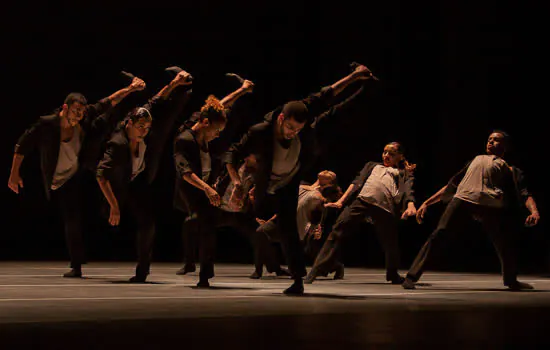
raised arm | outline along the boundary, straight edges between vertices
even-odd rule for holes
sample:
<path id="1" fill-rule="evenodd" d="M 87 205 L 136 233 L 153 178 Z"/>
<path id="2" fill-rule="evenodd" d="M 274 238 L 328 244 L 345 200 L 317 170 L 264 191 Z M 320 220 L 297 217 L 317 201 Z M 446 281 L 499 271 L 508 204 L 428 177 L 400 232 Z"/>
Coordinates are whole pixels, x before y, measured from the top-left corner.
<path id="1" fill-rule="evenodd" d="M 191 79 L 191 75 L 187 72 L 182 69 L 174 78 L 171 82 L 162 88 L 152 99 L 159 99 L 166 100 L 171 94 L 178 86 L 190 85 L 192 83 Z"/>
<path id="2" fill-rule="evenodd" d="M 133 77 L 131 84 L 126 87 L 117 91 L 111 95 L 106 98 L 106 100 L 110 101 L 111 107 L 115 106 L 131 93 L 145 89 L 146 85 L 144 81 L 137 77 Z"/>
<path id="3" fill-rule="evenodd" d="M 233 105 L 239 98 L 247 93 L 251 93 L 252 92 L 254 87 L 254 83 L 252 81 L 246 80 L 242 83 L 242 86 L 228 95 L 226 96 L 220 101 L 224 108 L 228 109 L 232 108 Z"/>

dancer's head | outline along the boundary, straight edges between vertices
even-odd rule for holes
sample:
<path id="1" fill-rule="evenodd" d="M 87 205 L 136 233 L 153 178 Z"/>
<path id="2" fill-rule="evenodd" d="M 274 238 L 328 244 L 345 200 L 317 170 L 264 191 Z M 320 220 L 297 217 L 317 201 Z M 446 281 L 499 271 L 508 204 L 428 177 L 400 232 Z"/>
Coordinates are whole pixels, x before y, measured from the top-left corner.
<path id="1" fill-rule="evenodd" d="M 486 150 L 487 154 L 502 157 L 509 146 L 509 135 L 505 132 L 501 130 L 494 130 L 489 136 L 486 145 Z"/>
<path id="2" fill-rule="evenodd" d="M 76 126 L 83 119 L 87 101 L 85 97 L 80 93 L 75 92 L 68 94 L 62 107 L 62 117 L 66 119 L 70 126 Z"/>
<path id="3" fill-rule="evenodd" d="M 276 124 L 278 137 L 284 140 L 290 140 L 296 137 L 303 128 L 307 120 L 308 112 L 307 106 L 302 101 L 292 101 L 285 104 L 282 111 L 277 118 Z"/>
<path id="4" fill-rule="evenodd" d="M 404 155 L 404 150 L 402 144 L 398 142 L 389 142 L 384 148 L 382 156 L 384 166 L 388 167 L 392 167 L 406 170 L 411 172 L 415 170 L 417 164 L 410 164 L 406 159 Z"/>
<path id="5" fill-rule="evenodd" d="M 196 125 L 198 132 L 202 134 L 206 142 L 209 142 L 217 138 L 226 126 L 227 118 L 223 106 L 220 101 L 212 95 L 210 95 L 201 109 L 199 119 Z"/>
<path id="6" fill-rule="evenodd" d="M 126 119 L 126 129 L 128 136 L 130 140 L 139 142 L 143 141 L 149 132 L 152 124 L 152 117 L 148 109 L 141 107 L 132 110 L 128 115 Z"/>
<path id="7" fill-rule="evenodd" d="M 333 185 L 337 185 L 337 177 L 335 173 L 331 171 L 327 170 L 324 170 L 319 173 L 317 177 L 318 179 L 319 185 L 321 188 Z"/>

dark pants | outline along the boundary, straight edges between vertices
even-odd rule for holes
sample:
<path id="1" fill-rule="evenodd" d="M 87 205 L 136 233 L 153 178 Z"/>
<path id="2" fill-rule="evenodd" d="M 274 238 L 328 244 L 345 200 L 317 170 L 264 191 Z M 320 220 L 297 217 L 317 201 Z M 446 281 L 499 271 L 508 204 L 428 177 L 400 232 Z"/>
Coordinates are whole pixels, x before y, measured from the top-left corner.
<path id="1" fill-rule="evenodd" d="M 437 227 L 430 236 L 416 257 L 407 275 L 407 277 L 414 281 L 418 281 L 423 273 L 425 265 L 433 248 L 437 251 L 441 243 L 441 239 L 452 229 L 457 229 L 466 220 L 473 218 L 480 221 L 484 230 L 491 239 L 499 257 L 501 264 L 504 284 L 508 285 L 516 281 L 517 273 L 516 257 L 514 246 L 513 232 L 510 228 L 510 221 L 506 219 L 506 213 L 501 209 L 492 208 L 478 205 L 455 198 L 453 198 L 446 208 L 439 222 Z"/>
<path id="2" fill-rule="evenodd" d="M 71 263 L 71 268 L 79 268 L 81 264 L 86 263 L 83 237 L 82 210 L 82 193 L 80 183 L 80 173 L 77 173 L 57 190 L 51 191 L 52 200 L 57 204 L 61 213 L 64 224 L 65 235 Z"/>
<path id="3" fill-rule="evenodd" d="M 246 213 L 228 212 L 212 206 L 205 201 L 201 201 L 201 206 L 193 213 L 186 217 L 182 228 L 182 232 L 184 244 L 185 260 L 187 264 L 196 262 L 196 242 L 199 241 L 199 260 L 201 265 L 199 274 L 201 279 L 208 279 L 214 276 L 214 260 L 216 240 L 216 229 L 223 227 L 230 227 L 243 234 L 249 239 L 253 247 L 255 267 L 261 272 L 264 259 L 263 257 L 269 254 L 270 244 L 268 238 L 264 235 L 259 234 L 256 230 L 258 225 L 254 217 Z M 268 271 L 277 271 L 279 266 L 277 263 L 277 268 L 268 267 Z"/>
<path id="4" fill-rule="evenodd" d="M 127 214 L 132 215 L 137 225 L 137 237 L 136 241 L 137 257 L 136 276 L 145 276 L 150 273 L 150 268 L 155 235 L 155 226 L 153 200 L 153 195 L 151 186 L 147 184 L 144 174 L 141 174 L 131 183 L 126 201 Z"/>
<path id="5" fill-rule="evenodd" d="M 279 229 L 278 218 L 265 222 L 257 228 L 257 234 L 261 237 L 265 238 L 268 242 L 268 246 L 263 250 L 258 262 L 256 262 L 256 271 L 261 272 L 264 264 L 268 272 L 275 272 L 280 269 L 280 264 L 278 260 L 277 253 L 273 246 L 272 246 L 271 242 L 281 242 L 281 235 Z M 286 259 L 288 255 L 283 246 L 283 253 Z"/>
<path id="6" fill-rule="evenodd" d="M 289 269 L 293 279 L 300 279 L 306 275 L 305 257 L 303 245 L 298 233 L 296 216 L 299 184 L 296 180 L 282 188 L 272 195 L 267 195 L 265 204 L 267 208 L 261 208 L 264 215 L 267 213 L 272 214 L 277 214 L 277 228 L 281 236 L 281 244 L 287 260 Z"/>
<path id="7" fill-rule="evenodd" d="M 398 234 L 397 219 L 390 213 L 376 206 L 369 204 L 358 198 L 350 206 L 345 208 L 336 221 L 332 231 L 320 251 L 315 261 L 313 268 L 320 272 L 328 273 L 334 270 L 337 264 L 337 258 L 341 249 L 342 239 L 357 230 L 366 218 L 370 217 L 373 224 L 379 240 L 384 250 L 385 254 L 386 277 L 389 281 L 398 275 L 399 259 Z"/>

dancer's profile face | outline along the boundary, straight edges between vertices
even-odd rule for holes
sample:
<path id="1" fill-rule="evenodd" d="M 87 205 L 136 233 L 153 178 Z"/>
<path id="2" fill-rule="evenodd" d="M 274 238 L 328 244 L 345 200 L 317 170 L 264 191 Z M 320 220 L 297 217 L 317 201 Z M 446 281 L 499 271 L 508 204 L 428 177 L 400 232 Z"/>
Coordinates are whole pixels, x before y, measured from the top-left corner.
<path id="1" fill-rule="evenodd" d="M 203 130 L 204 134 L 204 138 L 206 142 L 209 142 L 219 137 L 220 134 L 224 129 L 227 123 L 224 121 L 209 122 L 208 118 L 204 118 L 202 121 L 204 127 Z"/>
<path id="2" fill-rule="evenodd" d="M 327 171 L 323 171 L 318 174 L 319 187 L 320 186 L 322 188 L 333 185 L 335 181 L 335 176 L 336 175 L 331 172 Z"/>
<path id="3" fill-rule="evenodd" d="M 503 155 L 505 151 L 504 138 L 505 138 L 503 134 L 499 133 L 492 133 L 489 137 L 486 146 L 486 150 L 487 154 L 492 155 L 502 156 Z"/>
<path id="4" fill-rule="evenodd" d="M 382 156 L 384 166 L 397 168 L 399 164 L 399 162 L 403 159 L 403 155 L 398 151 L 397 146 L 392 144 L 389 144 L 385 146 Z"/>
<path id="5" fill-rule="evenodd" d="M 128 135 L 131 140 L 139 142 L 143 141 L 149 132 L 152 124 L 152 122 L 145 119 L 146 118 L 142 118 L 134 123 L 132 120 L 128 121 Z"/>

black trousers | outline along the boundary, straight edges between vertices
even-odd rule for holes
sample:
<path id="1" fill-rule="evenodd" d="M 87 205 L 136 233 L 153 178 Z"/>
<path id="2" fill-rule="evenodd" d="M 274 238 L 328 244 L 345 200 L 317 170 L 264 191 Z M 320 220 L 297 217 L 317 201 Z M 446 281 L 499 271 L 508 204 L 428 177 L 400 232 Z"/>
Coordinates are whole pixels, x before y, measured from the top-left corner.
<path id="1" fill-rule="evenodd" d="M 128 192 L 121 215 L 122 220 L 131 216 L 131 219 L 135 221 L 137 227 L 136 240 L 137 260 L 136 275 L 141 276 L 149 275 L 155 236 L 155 230 L 154 201 L 152 188 L 146 181 L 144 174 L 142 173 L 131 183 Z"/>
<path id="2" fill-rule="evenodd" d="M 342 239 L 356 231 L 366 218 L 370 217 L 380 242 L 384 250 L 385 254 L 386 278 L 390 280 L 397 276 L 399 264 L 398 230 L 397 219 L 390 213 L 378 207 L 357 198 L 351 205 L 345 208 L 338 218 L 329 236 L 320 251 L 314 263 L 313 268 L 320 272 L 328 273 L 334 270 L 336 265 L 338 264 L 337 259 L 341 249 Z"/>
<path id="3" fill-rule="evenodd" d="M 285 255 L 292 278 L 296 280 L 306 276 L 306 270 L 305 257 L 303 243 L 300 239 L 297 227 L 297 222 L 296 217 L 299 186 L 299 182 L 294 179 L 291 183 L 280 189 L 274 194 L 268 194 L 265 199 L 265 208 L 262 208 L 263 216 L 267 218 L 273 214 L 277 214 L 277 229 L 280 234 L 282 247 Z"/>
<path id="4" fill-rule="evenodd" d="M 414 281 L 418 281 L 423 273 L 425 264 L 429 259 L 433 250 L 437 251 L 442 242 L 442 238 L 451 230 L 459 228 L 464 221 L 473 218 L 480 221 L 484 230 L 489 236 L 497 252 L 501 263 L 503 279 L 505 285 L 515 282 L 517 277 L 517 270 L 516 253 L 514 247 L 514 237 L 511 222 L 508 218 L 505 211 L 501 209 L 486 207 L 467 202 L 457 198 L 453 198 L 447 206 L 436 228 L 430 236 L 416 257 L 407 275 L 407 277 Z"/>
<path id="5" fill-rule="evenodd" d="M 77 173 L 57 190 L 51 190 L 51 199 L 56 203 L 60 211 L 64 223 L 64 227 L 66 243 L 69 252 L 71 268 L 78 268 L 82 264 L 86 263 L 83 235 L 83 213 L 82 204 L 81 173 Z"/>
<path id="6" fill-rule="evenodd" d="M 264 257 L 269 256 L 271 247 L 267 237 L 257 232 L 258 225 L 254 217 L 246 213 L 232 212 L 225 211 L 211 205 L 207 202 L 200 199 L 200 206 L 197 210 L 186 217 L 182 227 L 182 233 L 184 245 L 185 259 L 185 263 L 194 263 L 196 260 L 196 253 L 197 241 L 199 246 L 200 276 L 201 279 L 208 279 L 214 276 L 214 261 L 216 241 L 216 229 L 223 227 L 230 227 L 243 234 L 250 240 L 254 253 L 254 262 L 256 269 L 262 270 Z M 274 268 L 272 264 L 268 267 L 268 271 L 277 271 L 279 267 L 278 263 Z"/>

